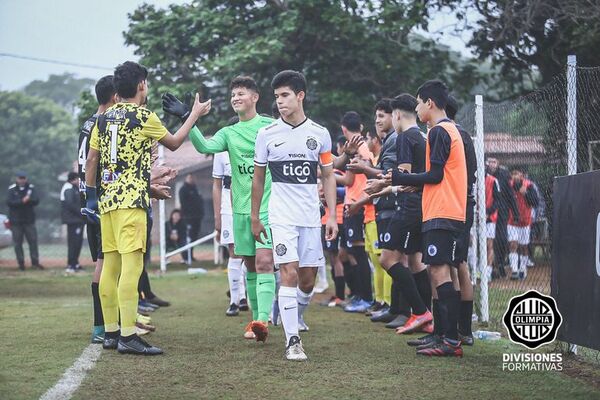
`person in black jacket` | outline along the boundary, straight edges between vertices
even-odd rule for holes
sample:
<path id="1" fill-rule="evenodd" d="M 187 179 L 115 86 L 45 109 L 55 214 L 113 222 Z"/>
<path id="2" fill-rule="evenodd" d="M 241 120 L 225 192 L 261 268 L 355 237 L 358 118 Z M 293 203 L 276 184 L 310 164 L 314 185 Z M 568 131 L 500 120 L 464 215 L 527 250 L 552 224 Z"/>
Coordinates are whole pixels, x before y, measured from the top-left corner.
<path id="1" fill-rule="evenodd" d="M 79 191 L 79 176 L 77 172 L 69 172 L 68 179 L 61 191 L 60 200 L 61 198 L 61 211 L 62 223 L 67 225 L 67 237 L 68 253 L 67 272 L 76 272 L 82 269 L 79 263 L 79 256 L 81 251 L 83 240 L 83 229 L 85 224 L 85 220 L 81 213 L 81 201 Z"/>
<path id="2" fill-rule="evenodd" d="M 39 204 L 39 197 L 34 185 L 28 182 L 27 175 L 23 170 L 16 173 L 16 183 L 12 185 L 8 188 L 6 205 L 7 204 L 9 208 L 9 217 L 16 256 L 20 270 L 25 270 L 25 262 L 23 250 L 23 238 L 26 238 L 29 246 L 32 268 L 43 269 L 39 262 L 39 257 L 37 239 L 37 233 L 35 225 L 35 216 L 34 207 Z"/>
<path id="3" fill-rule="evenodd" d="M 187 235 L 190 241 L 191 242 L 195 241 L 199 236 L 201 222 L 204 215 L 203 198 L 199 193 L 193 174 L 187 174 L 184 184 L 179 191 L 179 198 L 181 206 L 181 212 L 183 221 L 187 228 Z M 187 262 L 190 263 L 194 260 L 193 255 L 193 249 L 189 249 Z"/>
<path id="4" fill-rule="evenodd" d="M 171 213 L 169 220 L 165 223 L 166 239 L 166 247 L 167 251 L 171 251 L 183 246 L 186 244 L 186 227 L 181 217 L 181 211 L 178 209 L 174 209 Z M 185 257 L 183 253 L 184 260 L 185 262 Z"/>

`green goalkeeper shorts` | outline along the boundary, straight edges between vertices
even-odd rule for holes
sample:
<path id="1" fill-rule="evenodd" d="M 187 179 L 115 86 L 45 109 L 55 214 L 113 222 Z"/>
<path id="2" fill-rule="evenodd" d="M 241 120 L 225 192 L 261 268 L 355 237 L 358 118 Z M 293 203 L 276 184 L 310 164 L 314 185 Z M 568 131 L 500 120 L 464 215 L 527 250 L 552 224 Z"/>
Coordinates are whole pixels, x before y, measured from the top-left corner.
<path id="1" fill-rule="evenodd" d="M 243 256 L 256 256 L 256 249 L 272 249 L 272 244 L 271 231 L 268 222 L 268 213 L 261 213 L 260 218 L 264 226 L 267 233 L 267 238 L 263 237 L 264 245 L 254 239 L 251 228 L 251 216 L 248 214 L 240 214 L 234 213 L 233 216 L 234 244 L 234 251 L 236 255 Z"/>

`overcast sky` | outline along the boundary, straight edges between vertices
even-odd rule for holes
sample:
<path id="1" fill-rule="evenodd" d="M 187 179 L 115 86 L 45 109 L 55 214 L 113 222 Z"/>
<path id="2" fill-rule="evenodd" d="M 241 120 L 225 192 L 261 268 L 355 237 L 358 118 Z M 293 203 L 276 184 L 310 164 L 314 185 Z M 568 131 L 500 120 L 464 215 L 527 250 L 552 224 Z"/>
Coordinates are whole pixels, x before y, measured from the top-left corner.
<path id="1" fill-rule="evenodd" d="M 137 60 L 132 48 L 125 46 L 122 32 L 126 30 L 128 25 L 127 14 L 144 2 L 163 8 L 173 3 L 179 4 L 188 3 L 190 0 L 104 0 L 100 1 L 82 0 L 0 0 L 0 53 L 9 53 L 22 56 L 63 61 L 63 62 L 98 66 L 107 69 L 96 69 L 46 63 L 0 56 L 0 90 L 12 90 L 19 89 L 35 79 L 45 80 L 50 74 L 74 73 L 79 77 L 86 77 L 97 79 L 111 72 L 114 66 L 128 59 Z M 438 15 L 430 25 L 430 30 L 435 31 L 453 24 L 445 15 Z M 466 52 L 463 40 L 445 35 L 444 43 L 461 52 Z"/>

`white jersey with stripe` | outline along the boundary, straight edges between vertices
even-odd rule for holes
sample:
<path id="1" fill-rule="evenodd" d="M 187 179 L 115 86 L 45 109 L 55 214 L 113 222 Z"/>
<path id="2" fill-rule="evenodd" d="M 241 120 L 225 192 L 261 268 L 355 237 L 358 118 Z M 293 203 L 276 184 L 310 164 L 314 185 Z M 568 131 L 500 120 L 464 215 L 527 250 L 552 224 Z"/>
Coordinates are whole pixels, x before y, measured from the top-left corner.
<path id="1" fill-rule="evenodd" d="M 273 123 L 259 130 L 256 141 L 254 162 L 258 166 L 268 166 L 272 178 L 271 195 L 269 205 L 269 224 L 289 225 L 305 227 L 321 227 L 320 204 L 317 186 L 317 171 L 318 165 L 326 166 L 332 164 L 331 149 L 331 140 L 328 130 L 307 118 L 304 122 L 295 127 L 287 123 L 280 118 Z"/>
<path id="2" fill-rule="evenodd" d="M 231 190 L 231 166 L 228 153 L 227 151 L 215 154 L 213 160 L 213 169 L 212 174 L 213 178 L 218 178 L 222 179 L 221 208 L 221 214 L 232 215 L 232 206 L 230 188 Z"/>

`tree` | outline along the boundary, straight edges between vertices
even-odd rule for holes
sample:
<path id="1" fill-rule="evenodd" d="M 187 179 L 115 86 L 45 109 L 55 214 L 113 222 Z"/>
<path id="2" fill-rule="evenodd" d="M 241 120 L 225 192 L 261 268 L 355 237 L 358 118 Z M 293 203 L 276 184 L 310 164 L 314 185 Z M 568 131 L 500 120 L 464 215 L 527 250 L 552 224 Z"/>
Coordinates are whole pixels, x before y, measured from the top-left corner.
<path id="1" fill-rule="evenodd" d="M 87 78 L 76 78 L 74 74 L 70 73 L 66 73 L 59 75 L 50 75 L 46 81 L 36 80 L 25 86 L 23 90 L 26 94 L 46 98 L 52 100 L 69 111 L 73 113 L 75 104 L 82 91 L 90 89 L 94 83 L 94 80 Z"/>
<path id="2" fill-rule="evenodd" d="M 344 111 L 355 110 L 365 117 L 371 117 L 376 99 L 404 92 L 414 93 L 419 85 L 427 79 L 440 78 L 447 82 L 455 93 L 464 98 L 475 84 L 482 80 L 476 65 L 452 54 L 448 48 L 410 33 L 413 27 L 426 25 L 426 9 L 421 2 L 385 1 L 351 1 L 335 2 L 323 0 L 254 1 L 246 0 L 197 0 L 188 5 L 171 5 L 167 10 L 144 4 L 129 15 L 130 25 L 125 35 L 126 44 L 133 45 L 143 64 L 149 68 L 151 75 L 151 89 L 150 108 L 157 109 L 159 95 L 168 90 L 180 95 L 199 88 L 205 98 L 212 98 L 215 110 L 203 123 L 203 127 L 210 125 L 212 129 L 223 124 L 231 115 L 227 84 L 235 75 L 248 74 L 256 79 L 262 94 L 258 111 L 270 114 L 270 106 L 273 99 L 270 82 L 274 74 L 286 68 L 303 71 L 308 80 L 307 107 L 309 116 L 324 124 L 334 133 L 339 130 L 339 119 Z"/>
<path id="3" fill-rule="evenodd" d="M 60 206 L 58 196 L 62 183 L 58 181 L 58 175 L 70 169 L 77 153 L 77 143 L 76 130 L 71 116 L 63 109 L 50 100 L 28 95 L 21 92 L 0 91 L 0 132 L 2 132 L 3 143 L 0 147 L 0 187 L 5 189 L 13 182 L 15 170 L 24 170 L 28 173 L 29 179 L 39 190 L 41 201 L 37 209 L 38 216 L 48 219 L 57 219 L 60 214 Z M 4 198 L 0 205 L 0 210 L 5 213 L 7 208 Z"/>

